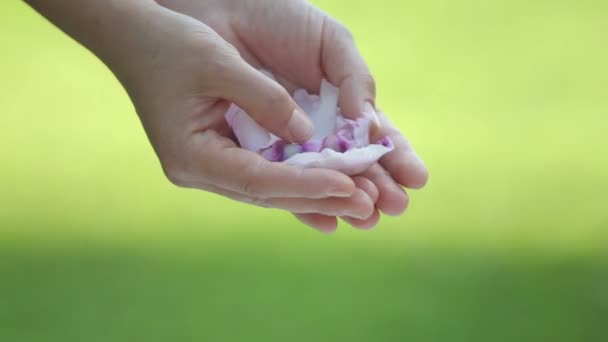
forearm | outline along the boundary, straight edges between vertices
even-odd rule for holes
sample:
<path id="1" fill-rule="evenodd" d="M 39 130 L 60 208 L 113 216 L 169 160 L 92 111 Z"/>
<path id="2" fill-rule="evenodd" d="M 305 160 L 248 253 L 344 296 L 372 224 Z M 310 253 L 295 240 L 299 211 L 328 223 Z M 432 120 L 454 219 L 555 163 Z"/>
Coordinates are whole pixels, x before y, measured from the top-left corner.
<path id="1" fill-rule="evenodd" d="M 106 63 L 112 64 L 116 59 L 123 58 L 126 50 L 134 44 L 142 33 L 142 27 L 141 22 L 147 20 L 147 14 L 154 11 L 158 6 L 154 0 L 25 0 L 29 5 L 70 36 L 93 52 Z"/>

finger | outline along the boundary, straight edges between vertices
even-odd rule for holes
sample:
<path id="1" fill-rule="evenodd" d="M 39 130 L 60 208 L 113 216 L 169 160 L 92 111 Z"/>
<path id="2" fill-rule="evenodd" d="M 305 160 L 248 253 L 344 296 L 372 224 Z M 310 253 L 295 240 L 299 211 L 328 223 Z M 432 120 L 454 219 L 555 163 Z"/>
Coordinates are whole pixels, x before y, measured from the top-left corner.
<path id="1" fill-rule="evenodd" d="M 293 213 L 300 214 L 313 213 L 331 216 L 346 216 L 361 219 L 367 219 L 372 215 L 375 208 L 374 204 L 369 197 L 361 189 L 356 189 L 352 196 L 348 198 L 326 198 L 311 200 L 312 199 L 289 198 L 282 198 L 280 199 L 274 198 L 266 200 L 266 204 L 274 208 L 278 208 L 287 210 Z"/>
<path id="2" fill-rule="evenodd" d="M 384 113 L 378 111 L 378 115 L 381 121 L 382 128 L 380 132 L 385 134 L 391 139 L 395 147 L 394 151 L 386 155 L 380 160 L 380 164 L 384 167 L 397 182 L 405 187 L 416 189 L 424 187 L 428 181 L 429 173 L 428 169 L 416 153 L 407 139 L 394 125 L 387 117 Z"/>
<path id="3" fill-rule="evenodd" d="M 373 203 L 376 203 L 379 197 L 379 191 L 376 185 L 371 181 L 369 179 L 362 176 L 356 176 L 352 178 L 357 188 L 358 188 L 364 191 L 368 196 Z"/>
<path id="4" fill-rule="evenodd" d="M 380 217 L 379 211 L 375 208 L 374 211 L 370 217 L 364 220 L 348 217 L 341 217 L 343 220 L 352 226 L 359 229 L 371 229 L 376 226 L 379 221 Z M 364 191 L 375 204 L 379 198 L 379 191 L 377 187 L 373 182 L 366 178 L 362 176 L 357 176 L 352 178 L 358 188 Z"/>
<path id="5" fill-rule="evenodd" d="M 337 197 L 317 199 L 293 198 L 273 198 L 269 199 L 257 198 L 245 195 L 212 185 L 208 185 L 204 187 L 207 190 L 234 200 L 267 208 L 283 209 L 296 214 L 320 214 L 328 216 L 347 216 L 359 219 L 367 219 L 373 214 L 374 208 L 373 202 L 370 199 L 362 190 L 356 189 L 352 196 L 347 198 L 337 198 Z"/>
<path id="6" fill-rule="evenodd" d="M 337 171 L 325 169 L 305 169 L 294 167 L 281 163 L 273 163 L 266 160 L 257 154 L 237 147 L 229 139 L 222 137 L 211 130 L 197 135 L 195 144 L 198 150 L 198 160 L 204 161 L 204 164 L 196 165 L 192 171 L 194 180 L 200 183 L 212 183 L 216 186 L 252 197 L 261 198 L 291 197 L 302 198 L 347 197 L 352 195 L 355 190 L 355 185 L 351 178 Z"/>
<path id="7" fill-rule="evenodd" d="M 337 229 L 337 218 L 334 216 L 329 216 L 318 214 L 294 214 L 295 217 L 303 223 L 309 226 L 318 230 L 323 233 L 328 234 L 334 233 Z"/>
<path id="8" fill-rule="evenodd" d="M 308 117 L 296 104 L 285 88 L 275 81 L 254 68 L 238 57 L 234 62 L 232 67 L 224 70 L 223 80 L 220 87 L 222 91 L 219 95 L 243 108 L 257 123 L 271 132 L 287 141 L 298 143 L 307 141 L 313 135 L 313 126 Z"/>
<path id="9" fill-rule="evenodd" d="M 342 217 L 342 221 L 343 220 L 352 226 L 352 227 L 360 229 L 367 230 L 373 229 L 378 223 L 380 219 L 380 213 L 378 210 L 374 210 L 373 214 L 368 218 L 364 220 L 362 220 L 346 217 Z"/>
<path id="10" fill-rule="evenodd" d="M 376 164 L 361 175 L 375 184 L 379 192 L 379 196 L 376 205 L 379 210 L 388 215 L 394 216 L 401 215 L 407 208 L 409 201 L 407 194 L 393 179 L 387 171 L 378 164 Z"/>
<path id="11" fill-rule="evenodd" d="M 337 226 L 337 221 L 336 217 L 317 214 L 294 214 L 298 219 L 304 223 L 325 233 L 331 233 L 335 231 Z M 379 194 L 378 190 L 374 184 L 369 180 L 361 176 L 357 176 L 352 178 L 356 186 L 367 194 L 371 201 L 375 203 L 378 198 Z M 348 217 L 342 217 L 342 219 L 354 227 L 362 229 L 372 229 L 378 222 L 380 217 L 378 211 L 374 209 L 371 217 L 365 220 L 361 220 Z"/>
<path id="12" fill-rule="evenodd" d="M 326 17 L 322 39 L 323 39 L 321 62 L 323 70 L 327 76 L 329 81 L 340 89 L 339 105 L 343 116 L 353 119 L 366 115 L 379 126 L 379 122 L 375 115 L 375 111 L 371 110 L 375 101 L 376 94 L 375 81 L 366 63 L 357 48 L 351 33 L 342 25 L 330 17 Z"/>

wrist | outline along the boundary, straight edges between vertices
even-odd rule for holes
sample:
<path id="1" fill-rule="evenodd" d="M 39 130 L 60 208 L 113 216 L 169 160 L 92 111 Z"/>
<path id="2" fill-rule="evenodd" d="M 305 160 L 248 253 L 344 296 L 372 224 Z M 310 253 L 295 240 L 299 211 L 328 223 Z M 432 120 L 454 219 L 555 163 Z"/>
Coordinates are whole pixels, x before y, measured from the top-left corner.
<path id="1" fill-rule="evenodd" d="M 139 55 L 137 51 L 142 49 L 151 30 L 150 26 L 155 22 L 161 8 L 154 0 L 106 0 L 99 6 L 95 5 L 93 10 L 100 8 L 99 12 L 90 14 L 91 26 L 85 28 L 80 42 L 90 50 L 112 69 L 130 60 L 137 59 Z"/>

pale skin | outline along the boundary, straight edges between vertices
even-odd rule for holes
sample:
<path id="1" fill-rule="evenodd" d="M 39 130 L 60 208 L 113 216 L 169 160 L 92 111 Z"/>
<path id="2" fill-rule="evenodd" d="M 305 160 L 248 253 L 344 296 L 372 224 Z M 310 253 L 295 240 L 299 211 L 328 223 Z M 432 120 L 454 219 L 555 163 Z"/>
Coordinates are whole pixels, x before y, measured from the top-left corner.
<path id="1" fill-rule="evenodd" d="M 366 106 L 375 107 L 375 87 L 373 78 L 347 29 L 304 0 L 120 0 L 27 0 L 30 5 L 104 61 L 121 82 L 129 94 L 167 177 L 178 186 L 197 188 L 251 204 L 288 210 L 303 222 L 324 232 L 334 232 L 339 216 L 354 227 L 368 229 L 376 225 L 382 212 L 389 215 L 401 215 L 408 206 L 408 197 L 403 188 L 420 188 L 426 184 L 428 171 L 407 140 L 383 113 L 376 111 L 374 135 L 391 137 L 397 148 L 363 174 L 351 177 L 332 170 L 318 169 L 300 169 L 266 161 L 255 153 L 239 148 L 224 118 L 224 114 L 231 101 L 243 108 L 260 124 L 281 138 L 294 142 L 303 142 L 311 136 L 313 127 L 288 94 L 298 87 L 316 93 L 323 77 L 340 88 L 340 106 L 344 115 L 354 118 L 360 116 Z M 279 79 L 277 83 L 261 75 L 258 68 L 270 70 Z"/>

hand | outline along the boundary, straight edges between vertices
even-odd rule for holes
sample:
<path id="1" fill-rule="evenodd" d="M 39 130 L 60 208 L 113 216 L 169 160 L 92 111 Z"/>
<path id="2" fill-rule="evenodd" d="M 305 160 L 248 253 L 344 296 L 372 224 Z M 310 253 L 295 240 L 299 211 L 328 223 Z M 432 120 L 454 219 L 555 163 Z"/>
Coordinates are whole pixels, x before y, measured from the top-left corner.
<path id="1" fill-rule="evenodd" d="M 284 164 L 271 163 L 256 154 L 237 147 L 224 117 L 230 101 L 247 110 L 262 126 L 284 139 L 293 142 L 305 142 L 312 134 L 312 126 L 305 114 L 299 112 L 290 95 L 277 83 L 268 79 L 241 58 L 236 50 L 208 26 L 197 20 L 167 9 L 150 0 L 117 1 L 75 0 L 50 1 L 28 0 L 29 4 L 70 35 L 86 46 L 104 61 L 121 81 L 129 94 L 168 178 L 178 185 L 203 189 L 238 200 L 267 207 L 281 208 L 297 213 L 316 213 L 365 218 L 373 213 L 374 203 L 363 190 L 357 188 L 351 178 L 333 170 L 291 168 Z"/>
<path id="2" fill-rule="evenodd" d="M 304 126 L 311 125 L 304 116 L 294 111 L 296 107 L 288 93 L 279 85 L 265 77 L 241 58 L 236 50 L 201 21 L 164 9 L 157 12 L 142 25 L 138 45 L 133 47 L 131 53 L 135 52 L 131 63 L 121 59 L 114 69 L 128 91 L 151 141 L 169 179 L 179 186 L 199 188 L 251 204 L 285 209 L 295 213 L 316 213 L 366 218 L 374 211 L 373 201 L 346 176 L 331 170 L 293 168 L 282 164 L 268 162 L 256 154 L 237 147 L 223 118 L 230 101 L 248 110 L 257 121 L 284 139 L 301 142 L 309 138 L 311 131 Z"/>
<path id="3" fill-rule="evenodd" d="M 346 28 L 304 0 L 277 1 L 273 0 L 214 0 L 202 1 L 180 0 L 163 0 L 158 2 L 167 7 L 195 18 L 208 25 L 233 46 L 246 61 L 255 68 L 263 68 L 272 72 L 289 92 L 304 86 L 309 92 L 318 92 L 321 80 L 325 77 L 340 88 L 340 105 L 343 114 L 352 118 L 359 116 L 367 106 L 373 105 L 375 100 L 375 83 L 367 66 L 357 49 L 352 36 Z M 350 218 L 344 219 L 356 228 L 372 228 L 379 220 L 379 210 L 388 215 L 398 215 L 404 212 L 408 204 L 408 197 L 402 187 L 419 188 L 425 185 L 428 177 L 428 171 L 407 140 L 383 113 L 378 112 L 378 136 L 390 136 L 397 148 L 360 177 L 353 178 L 359 188 L 365 191 L 374 202 L 376 207 L 371 216 L 361 220 Z M 335 231 L 337 223 L 336 215 L 313 213 L 295 215 L 305 223 L 326 232 Z"/>

